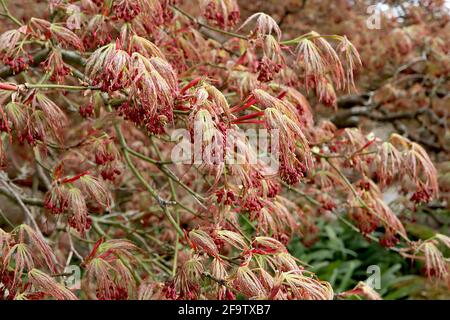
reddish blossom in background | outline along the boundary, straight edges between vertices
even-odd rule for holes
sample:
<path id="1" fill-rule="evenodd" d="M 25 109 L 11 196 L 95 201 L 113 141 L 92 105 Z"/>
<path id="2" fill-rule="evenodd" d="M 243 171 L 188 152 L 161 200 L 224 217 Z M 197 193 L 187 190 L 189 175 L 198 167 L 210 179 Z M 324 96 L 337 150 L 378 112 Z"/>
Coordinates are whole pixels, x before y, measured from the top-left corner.
<path id="1" fill-rule="evenodd" d="M 383 297 L 428 298 L 447 296 L 450 283 L 447 225 L 450 183 L 448 112 L 450 59 L 448 41 L 449 12 L 442 1 L 408 1 L 383 3 L 379 30 L 367 27 L 367 7 L 381 1 L 344 1 L 136 0 L 39 1 L 30 5 L 25 1 L 3 1 L 0 10 L 0 272 L 0 299 L 115 300 L 147 299 L 228 300 L 244 299 L 291 300 L 378 299 Z M 368 266 L 378 264 L 389 271 L 381 291 L 362 281 Z M 70 268 L 75 269 L 76 287 L 67 282 Z"/>

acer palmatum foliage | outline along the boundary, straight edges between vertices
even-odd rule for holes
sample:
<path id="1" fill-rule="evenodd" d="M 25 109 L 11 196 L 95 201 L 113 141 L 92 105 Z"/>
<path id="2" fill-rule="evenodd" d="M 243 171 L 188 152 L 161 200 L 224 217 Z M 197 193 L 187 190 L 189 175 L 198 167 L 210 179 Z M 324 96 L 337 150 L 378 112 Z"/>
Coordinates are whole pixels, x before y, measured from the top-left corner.
<path id="1" fill-rule="evenodd" d="M 1 80 L 0 87 L 0 194 L 25 215 L 17 219 L 1 214 L 0 243 L 0 299 L 321 299 L 345 298 L 357 295 L 367 299 L 381 299 L 380 294 L 362 281 L 349 291 L 335 292 L 331 283 L 319 278 L 288 246 L 299 241 L 309 247 L 319 240 L 322 224 L 342 221 L 356 232 L 403 257 L 424 263 L 424 275 L 449 283 L 448 260 L 441 249 L 450 243 L 449 237 L 439 232 L 423 240 L 404 226 L 408 216 L 435 200 L 445 200 L 440 192 L 448 192 L 448 179 L 440 177 L 429 152 L 441 147 L 433 142 L 422 144 L 420 136 L 407 134 L 399 121 L 429 115 L 431 123 L 442 127 L 436 110 L 418 102 L 421 109 L 403 110 L 401 105 L 411 89 L 396 87 L 409 80 L 398 77 L 406 70 L 412 74 L 414 62 L 399 66 L 387 82 L 362 85 L 372 73 L 377 55 L 393 53 L 389 58 L 400 61 L 414 50 L 413 37 L 409 34 L 430 28 L 421 20 L 434 12 L 431 5 L 413 12 L 417 29 L 402 28 L 394 15 L 384 17 L 383 24 L 392 25 L 392 48 L 371 48 L 369 35 L 361 33 L 361 4 L 345 4 L 352 33 L 335 34 L 321 25 L 320 33 L 307 18 L 297 34 L 284 30 L 289 15 L 302 14 L 295 5 L 280 16 L 255 10 L 244 20 L 237 0 L 199 0 L 198 12 L 178 0 L 48 1 L 49 14 L 41 4 L 18 12 L 4 1 L 0 40 Z M 414 94 L 433 99 L 442 97 L 449 71 L 448 46 L 439 35 L 428 39 L 424 61 L 433 63 L 422 76 L 435 86 L 428 91 L 429 82 L 416 83 Z M 263 133 L 276 133 L 276 143 L 265 151 L 275 155 L 276 171 L 260 158 L 261 153 L 242 130 L 253 129 L 261 140 Z M 368 130 L 368 125 L 349 125 L 347 120 L 360 115 L 374 121 L 391 121 L 398 131 L 384 137 Z M 196 154 L 176 160 L 173 151 L 180 147 L 179 128 L 189 137 L 181 142 Z M 80 287 L 71 287 L 64 280 L 68 266 L 80 268 Z M 303 5 L 309 15 L 327 4 L 318 0 Z M 347 107 L 347 118 L 339 113 L 346 100 L 357 101 L 358 111 Z M 332 9 L 330 19 L 339 29 L 339 9 Z M 387 202 L 387 194 L 394 190 L 398 205 Z M 448 30 L 448 16 L 442 12 L 439 17 Z M 224 154 L 236 156 L 235 162 L 226 162 Z M 346 1 L 335 1 L 338 8 Z"/>

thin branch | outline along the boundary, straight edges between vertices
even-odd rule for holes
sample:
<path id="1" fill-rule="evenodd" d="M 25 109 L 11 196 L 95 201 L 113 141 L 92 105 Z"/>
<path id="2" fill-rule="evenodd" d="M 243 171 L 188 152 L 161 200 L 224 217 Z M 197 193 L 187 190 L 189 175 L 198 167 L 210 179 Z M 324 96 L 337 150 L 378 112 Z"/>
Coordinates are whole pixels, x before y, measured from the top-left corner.
<path id="1" fill-rule="evenodd" d="M 117 123 L 115 123 L 114 126 L 117 135 L 119 139 L 120 143 L 122 147 L 122 151 L 126 162 L 133 174 L 144 186 L 150 194 L 157 202 L 172 225 L 180 236 L 183 238 L 184 234 L 177 222 L 174 219 L 168 210 L 167 205 L 171 203 L 161 198 L 157 192 L 150 185 L 141 174 L 135 166 L 131 160 L 127 145 L 124 137 Z"/>
<path id="2" fill-rule="evenodd" d="M 37 233 L 43 237 L 42 233 L 35 219 L 32 214 L 28 208 L 22 200 L 22 199 L 11 187 L 8 182 L 2 179 L 0 179 L 0 181 L 9 192 L 9 193 L 13 195 L 17 202 L 22 208 L 28 218 L 31 222 Z"/>
<path id="3" fill-rule="evenodd" d="M 172 5 L 171 7 L 175 10 L 177 11 L 199 26 L 210 30 L 230 37 L 234 37 L 246 40 L 249 38 L 243 35 L 232 32 L 227 31 L 214 27 L 208 25 L 199 21 L 193 16 L 182 9 L 178 7 Z"/>
<path id="4" fill-rule="evenodd" d="M 19 27 L 21 27 L 23 24 L 15 17 L 11 14 L 8 8 L 5 0 L 0 0 L 1 1 L 1 5 L 4 11 L 5 12 L 1 15 L 9 19 L 13 22 Z"/>
<path id="5" fill-rule="evenodd" d="M 30 198 L 20 197 L 21 201 L 25 204 L 27 205 L 39 207 L 43 207 L 45 205 L 44 204 L 43 200 L 35 198 Z M 18 203 L 16 196 L 7 189 L 5 188 L 0 187 L 0 194 L 4 195 L 5 196 L 11 200 L 17 203 Z"/>
<path id="6" fill-rule="evenodd" d="M 71 91 L 90 90 L 100 90 L 100 88 L 99 87 L 91 86 L 80 86 L 64 85 L 48 83 L 42 83 L 36 84 L 26 83 L 22 85 L 27 89 L 58 89 Z"/>
<path id="7" fill-rule="evenodd" d="M 0 215 L 6 224 L 8 224 L 11 229 L 14 229 L 15 227 L 15 226 L 8 218 L 1 208 L 0 209 Z"/>
<path id="8" fill-rule="evenodd" d="M 347 186 L 363 208 L 367 209 L 372 214 L 382 221 L 385 225 L 389 225 L 387 221 L 374 210 L 360 197 L 358 193 L 354 187 L 351 183 L 338 167 L 331 161 L 329 159 L 325 158 L 326 162 L 335 170 L 342 179 Z M 396 230 L 396 233 L 402 237 L 407 243 L 411 242 L 406 234 L 403 234 L 403 233 Z"/>

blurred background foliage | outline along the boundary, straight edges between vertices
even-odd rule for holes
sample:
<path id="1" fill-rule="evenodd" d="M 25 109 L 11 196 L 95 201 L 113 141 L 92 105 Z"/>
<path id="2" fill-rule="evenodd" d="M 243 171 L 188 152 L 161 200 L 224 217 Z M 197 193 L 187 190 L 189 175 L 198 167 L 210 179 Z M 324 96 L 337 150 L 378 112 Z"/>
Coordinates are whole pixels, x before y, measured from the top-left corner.
<path id="1" fill-rule="evenodd" d="M 425 277 L 423 265 L 419 263 L 413 263 L 403 258 L 396 252 L 387 250 L 378 243 L 365 238 L 340 220 L 332 222 L 319 222 L 319 228 L 318 241 L 308 248 L 297 238 L 292 241 L 289 247 L 293 255 L 311 266 L 311 271 L 315 272 L 319 278 L 330 282 L 337 293 L 352 289 L 356 286 L 359 281 L 365 281 L 373 274 L 369 267 L 374 265 L 380 267 L 380 289 L 376 291 L 385 299 L 450 299 L 450 295 L 446 284 L 430 280 Z M 428 239 L 435 231 L 425 224 L 416 223 L 407 225 L 410 233 L 421 239 Z M 437 210 L 432 214 L 443 222 L 440 228 L 440 232 L 448 231 L 450 219 L 450 210 Z M 418 216 L 428 214 L 419 211 Z M 440 247 L 445 253 L 445 247 Z"/>
<path id="2" fill-rule="evenodd" d="M 413 240 L 425 240 L 438 233 L 450 235 L 450 206 L 449 202 L 450 180 L 450 135 L 448 129 L 448 115 L 450 108 L 448 73 L 443 70 L 446 60 L 430 59 L 424 64 L 409 64 L 416 58 L 422 56 L 421 47 L 410 40 L 429 39 L 425 47 L 432 48 L 433 39 L 447 41 L 450 34 L 448 16 L 441 15 L 432 8 L 442 5 L 442 0 L 414 1 L 279 0 L 239 0 L 243 20 L 255 12 L 262 11 L 274 16 L 287 37 L 305 33 L 314 30 L 322 34 L 335 34 L 346 35 L 360 51 L 364 65 L 357 78 L 358 92 L 350 98 L 342 93 L 338 94 L 339 115 L 329 108 L 315 109 L 319 115 L 332 120 L 340 127 L 359 126 L 385 136 L 393 132 L 399 132 L 424 145 L 432 155 L 439 173 L 441 197 L 430 204 L 418 207 L 415 212 L 403 210 L 400 217 Z M 314 242 L 306 246 L 297 236 L 289 245 L 290 252 L 304 263 L 322 280 L 330 282 L 335 291 L 339 293 L 353 289 L 360 281 L 364 281 L 372 274 L 367 270 L 374 265 L 380 267 L 381 285 L 377 291 L 385 299 L 450 299 L 449 285 L 426 278 L 423 264 L 406 259 L 393 250 L 388 250 L 375 241 L 365 238 L 341 219 L 317 219 L 318 233 Z M 386 121 L 377 114 L 361 113 L 361 104 L 367 108 L 369 97 L 387 113 L 429 107 L 434 116 L 424 120 L 417 117 Z M 369 33 L 362 27 L 368 18 L 367 7 L 374 4 L 385 8 L 395 8 L 396 19 L 383 19 L 383 28 Z M 1 198 L 0 208 L 10 213 L 11 224 L 16 224 L 22 219 L 20 210 L 10 205 L 7 199 Z M 30 5 L 46 5 L 46 1 L 24 1 L 10 2 L 18 16 Z M 410 79 L 423 75 L 432 80 L 428 82 L 404 81 L 395 85 L 384 86 L 385 81 L 400 76 Z M 449 256 L 449 250 L 442 246 L 438 246 L 445 256 Z M 6 226 L 8 222 L 0 216 L 0 227 Z M 253 232 L 249 225 L 247 233 Z M 190 6 L 189 1 L 185 1 L 185 6 Z M 309 96 L 308 100 L 314 101 L 314 97 Z"/>

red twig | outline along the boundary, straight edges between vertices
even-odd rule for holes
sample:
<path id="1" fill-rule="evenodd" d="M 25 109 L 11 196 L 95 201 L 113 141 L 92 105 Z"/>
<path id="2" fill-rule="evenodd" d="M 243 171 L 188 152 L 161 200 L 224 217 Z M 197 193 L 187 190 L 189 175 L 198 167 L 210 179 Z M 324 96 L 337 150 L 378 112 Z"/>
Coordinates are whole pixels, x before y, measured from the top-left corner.
<path id="1" fill-rule="evenodd" d="M 17 90 L 17 86 L 13 84 L 4 83 L 0 83 L 0 89 L 5 90 L 11 91 L 15 91 Z"/>

